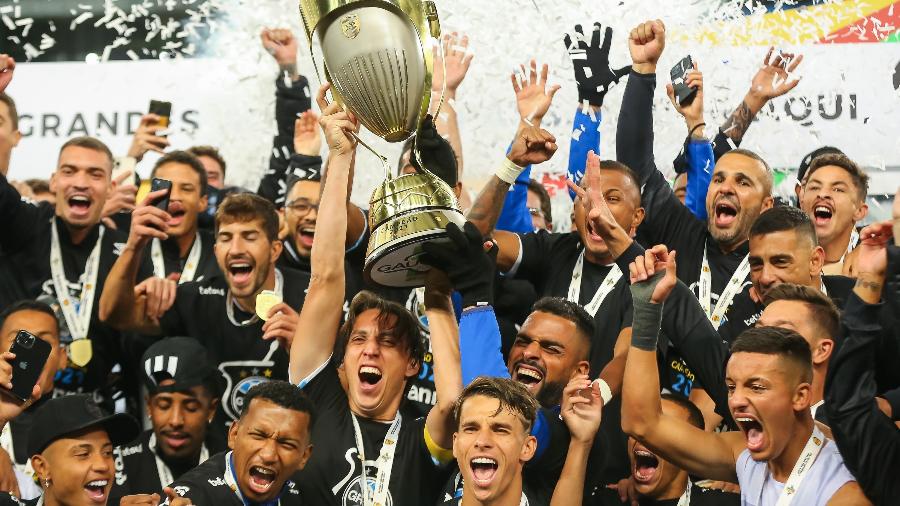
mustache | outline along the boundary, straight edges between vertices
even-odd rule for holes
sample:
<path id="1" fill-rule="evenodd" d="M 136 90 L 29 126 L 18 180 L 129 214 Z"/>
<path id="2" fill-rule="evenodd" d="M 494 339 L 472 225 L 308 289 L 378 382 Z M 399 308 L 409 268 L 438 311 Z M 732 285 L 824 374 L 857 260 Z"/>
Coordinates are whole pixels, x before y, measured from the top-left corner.
<path id="1" fill-rule="evenodd" d="M 539 370 L 546 381 L 546 369 L 536 360 L 526 359 L 522 359 L 513 363 L 513 371 L 516 371 L 520 365 L 527 365 L 534 368 Z"/>

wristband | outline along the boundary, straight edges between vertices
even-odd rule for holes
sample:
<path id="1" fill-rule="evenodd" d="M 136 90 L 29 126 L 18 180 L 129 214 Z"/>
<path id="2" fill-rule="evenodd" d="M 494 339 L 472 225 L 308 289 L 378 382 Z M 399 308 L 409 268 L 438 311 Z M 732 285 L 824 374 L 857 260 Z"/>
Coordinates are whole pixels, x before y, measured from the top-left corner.
<path id="1" fill-rule="evenodd" d="M 609 403 L 613 396 L 610 388 L 607 382 L 601 378 L 597 378 L 592 382 L 598 384 L 600 392 L 601 397 L 605 406 Z"/>
<path id="2" fill-rule="evenodd" d="M 629 286 L 632 294 L 633 309 L 634 313 L 632 325 L 632 346 L 645 351 L 656 351 L 659 332 L 661 326 L 663 303 L 653 303 L 650 299 L 655 288 L 665 275 L 665 271 L 658 271 L 646 281 L 641 283 L 634 283 Z"/>
<path id="3" fill-rule="evenodd" d="M 495 174 L 496 177 L 510 185 L 514 184 L 517 178 L 525 168 L 517 165 L 504 156 L 501 166 L 496 169 Z"/>

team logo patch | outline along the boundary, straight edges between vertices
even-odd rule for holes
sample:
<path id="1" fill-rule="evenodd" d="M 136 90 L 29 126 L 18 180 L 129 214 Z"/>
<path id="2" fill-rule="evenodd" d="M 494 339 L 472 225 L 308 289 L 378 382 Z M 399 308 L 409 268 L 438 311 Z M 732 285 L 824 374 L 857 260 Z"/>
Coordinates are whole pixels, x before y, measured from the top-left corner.
<path id="1" fill-rule="evenodd" d="M 361 476 L 356 476 L 350 483 L 345 490 L 342 500 L 342 506 L 352 506 L 363 505 L 363 496 L 361 486 Z M 371 466 L 367 466 L 367 478 L 366 482 L 368 487 L 368 493 L 371 499 L 375 493 L 375 473 L 377 473 L 377 469 Z M 392 506 L 393 500 L 389 490 L 383 506 Z"/>

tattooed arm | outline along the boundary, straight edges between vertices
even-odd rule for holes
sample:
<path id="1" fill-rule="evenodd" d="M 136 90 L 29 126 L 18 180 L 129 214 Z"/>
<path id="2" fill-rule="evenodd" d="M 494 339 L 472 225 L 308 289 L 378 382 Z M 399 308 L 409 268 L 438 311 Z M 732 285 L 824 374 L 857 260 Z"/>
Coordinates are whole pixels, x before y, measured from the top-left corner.
<path id="1" fill-rule="evenodd" d="M 741 103 L 721 127 L 721 133 L 733 141 L 734 145 L 739 145 L 753 120 L 766 103 L 774 98 L 784 95 L 795 87 L 799 82 L 799 78 L 789 78 L 789 73 L 793 72 L 802 61 L 803 55 L 795 55 L 791 53 L 780 53 L 773 55 L 774 48 L 770 47 L 761 67 L 753 77 L 750 88 Z"/>

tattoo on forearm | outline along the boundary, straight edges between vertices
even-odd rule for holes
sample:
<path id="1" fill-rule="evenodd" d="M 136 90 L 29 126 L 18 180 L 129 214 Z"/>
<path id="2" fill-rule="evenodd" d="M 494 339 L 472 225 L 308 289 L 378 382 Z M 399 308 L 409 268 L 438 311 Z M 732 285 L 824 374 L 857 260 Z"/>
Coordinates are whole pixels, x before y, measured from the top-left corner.
<path id="1" fill-rule="evenodd" d="M 855 286 L 865 289 L 870 290 L 874 292 L 880 292 L 882 288 L 882 284 L 877 282 L 863 279 L 858 279 Z"/>
<path id="2" fill-rule="evenodd" d="M 484 235 L 488 235 L 492 233 L 501 212 L 510 185 L 493 175 L 490 180 L 479 194 L 467 216 L 467 219 L 475 224 Z"/>
<path id="3" fill-rule="evenodd" d="M 753 120 L 755 115 L 751 111 L 745 100 L 742 102 L 721 127 L 723 133 L 737 143 L 741 141 L 743 137 Z"/>

